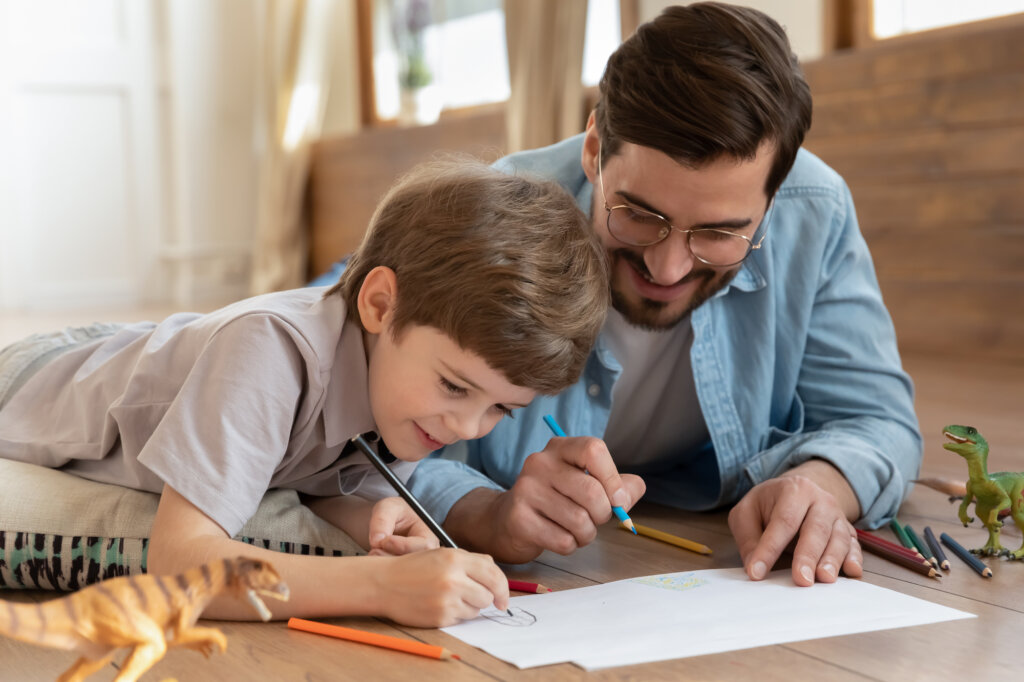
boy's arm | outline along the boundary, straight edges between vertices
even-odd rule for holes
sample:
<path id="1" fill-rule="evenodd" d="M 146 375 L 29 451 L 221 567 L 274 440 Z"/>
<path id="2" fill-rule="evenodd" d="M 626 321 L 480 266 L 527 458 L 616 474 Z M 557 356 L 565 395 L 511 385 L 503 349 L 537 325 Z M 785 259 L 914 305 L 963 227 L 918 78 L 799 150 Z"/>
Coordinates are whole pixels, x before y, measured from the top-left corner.
<path id="1" fill-rule="evenodd" d="M 271 563 L 290 589 L 290 601 L 271 604 L 274 618 L 281 619 L 293 616 L 309 618 L 349 615 L 381 615 L 406 624 L 424 627 L 445 626 L 475 615 L 493 602 L 499 608 L 507 608 L 508 590 L 506 578 L 489 557 L 456 550 L 438 550 L 397 557 L 324 557 L 281 553 L 252 546 L 229 538 L 223 529 L 170 486 L 165 486 L 153 524 L 148 552 L 147 571 L 152 574 L 176 574 L 218 558 L 245 556 Z M 233 620 L 255 620 L 255 614 L 248 606 L 233 599 L 213 600 L 203 613 L 206 618 Z"/>
<path id="2" fill-rule="evenodd" d="M 328 497 L 306 497 L 303 501 L 316 515 L 341 529 L 373 555 L 400 555 L 439 547 L 439 541 L 405 501 L 398 497 L 383 498 L 375 503 L 353 495 L 341 495 Z"/>

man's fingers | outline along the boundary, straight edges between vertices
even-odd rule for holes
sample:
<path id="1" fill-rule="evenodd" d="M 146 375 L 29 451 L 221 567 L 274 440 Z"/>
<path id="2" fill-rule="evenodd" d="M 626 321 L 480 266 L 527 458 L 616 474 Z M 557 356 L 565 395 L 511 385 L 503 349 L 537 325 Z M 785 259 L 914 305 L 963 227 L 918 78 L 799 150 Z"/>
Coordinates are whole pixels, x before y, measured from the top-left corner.
<path id="1" fill-rule="evenodd" d="M 799 531 L 807 509 L 801 501 L 792 497 L 784 497 L 776 500 L 767 523 L 762 534 L 745 560 L 746 571 L 752 579 L 759 580 L 765 577 Z"/>
<path id="2" fill-rule="evenodd" d="M 611 506 L 629 507 L 635 502 L 624 487 L 619 473 L 604 441 L 596 438 L 587 437 L 561 439 L 557 447 L 560 455 L 567 463 L 585 471 L 599 482 L 605 493 Z"/>
<path id="3" fill-rule="evenodd" d="M 835 536 L 833 531 L 838 520 L 833 513 L 819 505 L 811 505 L 798 529 L 799 538 L 793 553 L 792 572 L 794 583 L 803 586 L 813 585 L 817 575 L 825 575 L 825 568 L 831 569 L 832 578 L 824 582 L 833 582 L 837 573 L 839 556 L 845 556 L 849 543 L 849 537 Z"/>

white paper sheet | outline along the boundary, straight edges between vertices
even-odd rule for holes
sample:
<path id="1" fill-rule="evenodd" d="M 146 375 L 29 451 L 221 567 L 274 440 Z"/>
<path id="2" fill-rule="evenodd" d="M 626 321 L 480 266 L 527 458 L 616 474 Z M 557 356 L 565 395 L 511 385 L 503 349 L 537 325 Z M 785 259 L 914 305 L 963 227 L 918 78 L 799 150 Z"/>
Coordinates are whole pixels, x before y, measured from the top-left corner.
<path id="1" fill-rule="evenodd" d="M 515 618 L 491 608 L 483 612 L 480 618 L 449 627 L 444 631 L 520 668 L 524 668 L 570 661 L 587 670 L 708 654 L 773 644 L 976 617 L 970 614 L 859 581 L 841 578 L 834 584 L 818 584 L 809 588 L 793 586 L 790 571 L 775 571 L 765 581 L 753 582 L 738 568 L 686 572 L 643 577 L 571 590 L 512 598 L 510 606 Z"/>

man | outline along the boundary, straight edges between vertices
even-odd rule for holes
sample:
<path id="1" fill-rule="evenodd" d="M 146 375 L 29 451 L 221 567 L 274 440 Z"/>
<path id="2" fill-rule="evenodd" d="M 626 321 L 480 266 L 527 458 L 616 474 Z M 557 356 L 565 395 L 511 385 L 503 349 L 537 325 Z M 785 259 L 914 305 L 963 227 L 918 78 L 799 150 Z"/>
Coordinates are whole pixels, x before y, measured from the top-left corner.
<path id="1" fill-rule="evenodd" d="M 837 174 L 800 146 L 811 121 L 811 96 L 781 26 L 758 11 L 714 2 L 667 8 L 613 53 L 600 85 L 600 98 L 583 135 L 498 162 L 504 170 L 553 177 L 578 198 L 609 254 L 614 308 L 580 382 L 556 398 L 541 398 L 461 453 L 445 452 L 421 463 L 412 480 L 413 490 L 461 544 L 510 563 L 530 560 L 546 549 L 566 554 L 591 541 L 615 504 L 629 508 L 645 493 L 653 501 L 695 511 L 734 504 L 728 520 L 750 578 L 762 579 L 794 538 L 792 572 L 796 585 L 834 581 L 840 572 L 861 576 L 861 553 L 851 521 L 875 528 L 895 513 L 920 464 L 922 443 L 912 405 L 912 384 L 900 365 L 893 326 L 884 305 L 847 187 Z M 572 437 L 551 439 L 540 417 L 553 413 Z"/>

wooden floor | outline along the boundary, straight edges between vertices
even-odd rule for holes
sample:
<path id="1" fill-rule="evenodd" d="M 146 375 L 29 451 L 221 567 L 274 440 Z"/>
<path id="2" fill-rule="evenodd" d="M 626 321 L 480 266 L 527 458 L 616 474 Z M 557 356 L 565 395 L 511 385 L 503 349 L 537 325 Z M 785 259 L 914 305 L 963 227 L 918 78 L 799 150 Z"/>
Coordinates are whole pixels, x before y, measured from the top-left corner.
<path id="1" fill-rule="evenodd" d="M 462 661 L 441 662 L 288 630 L 283 624 L 214 623 L 228 636 L 228 652 L 205 660 L 193 651 L 171 651 L 144 679 L 212 680 L 255 679 L 351 680 L 390 679 L 424 682 L 431 680 L 743 680 L 910 680 L 1015 679 L 1020 676 L 1020 639 L 1024 629 L 1024 562 L 990 561 L 996 576 L 984 581 L 952 556 L 953 570 L 939 583 L 867 554 L 865 581 L 979 615 L 974 619 L 788 644 L 587 673 L 569 664 L 520 671 L 441 632 L 404 627 L 369 618 L 337 619 L 336 623 L 445 645 L 461 656 Z M 923 474 L 966 479 L 966 468 L 959 457 L 941 448 L 941 428 L 950 422 L 978 427 L 991 444 L 990 466 L 994 470 L 1024 470 L 1024 427 L 1021 423 L 1024 367 L 947 361 L 940 358 L 912 357 L 904 360 L 917 385 L 917 405 L 926 444 Z M 642 504 L 632 518 L 712 546 L 714 557 L 704 557 L 645 539 L 641 542 L 609 526 L 602 529 L 597 542 L 569 557 L 547 554 L 523 567 L 507 567 L 510 577 L 532 579 L 559 590 L 654 573 L 740 566 L 740 561 L 725 522 L 725 513 L 689 514 Z M 977 523 L 965 530 L 956 519 L 956 509 L 943 494 L 917 486 L 900 512 L 901 520 L 918 528 L 929 525 L 937 532 L 948 532 L 968 546 L 980 546 L 986 535 Z M 0 638 L 1 679 L 52 680 L 74 660 L 73 654 L 42 649 Z M 1019 531 L 1009 525 L 1005 532 L 1006 545 L 1021 543 Z M 90 679 L 113 680 L 118 670 L 112 664 Z M 20 600 L 36 600 L 46 595 L 26 593 L 13 596 Z"/>

